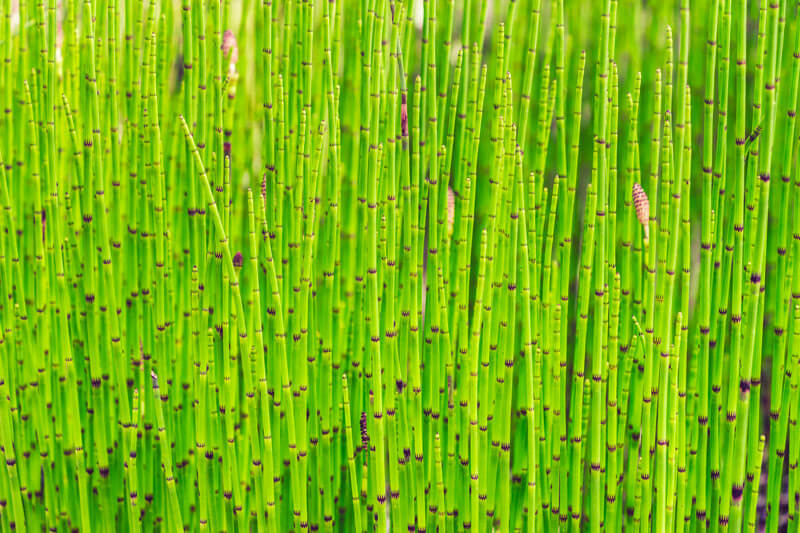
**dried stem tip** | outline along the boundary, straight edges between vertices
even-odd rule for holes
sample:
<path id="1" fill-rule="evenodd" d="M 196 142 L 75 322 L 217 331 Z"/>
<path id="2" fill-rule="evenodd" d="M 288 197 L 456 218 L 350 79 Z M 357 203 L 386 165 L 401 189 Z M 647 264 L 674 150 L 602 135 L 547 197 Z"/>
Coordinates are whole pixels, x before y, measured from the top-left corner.
<path id="1" fill-rule="evenodd" d="M 649 205 L 649 201 L 647 195 L 639 183 L 634 183 L 632 191 L 632 197 L 635 208 L 638 221 L 643 227 L 646 240 L 649 240 L 649 214 L 650 210 Z"/>
<path id="2" fill-rule="evenodd" d="M 238 47 L 236 38 L 233 32 L 229 29 L 224 32 L 221 47 L 224 56 L 228 57 L 230 53 L 230 61 L 233 66 L 238 62 Z"/>
<path id="3" fill-rule="evenodd" d="M 455 201 L 456 201 L 454 192 L 452 188 L 448 186 L 447 191 L 447 213 L 448 235 L 452 235 L 453 231 L 454 224 L 455 218 Z"/>
<path id="4" fill-rule="evenodd" d="M 370 438 L 368 433 L 367 424 L 367 413 L 362 410 L 360 418 L 360 426 L 362 442 L 362 449 L 367 452 L 369 449 Z"/>

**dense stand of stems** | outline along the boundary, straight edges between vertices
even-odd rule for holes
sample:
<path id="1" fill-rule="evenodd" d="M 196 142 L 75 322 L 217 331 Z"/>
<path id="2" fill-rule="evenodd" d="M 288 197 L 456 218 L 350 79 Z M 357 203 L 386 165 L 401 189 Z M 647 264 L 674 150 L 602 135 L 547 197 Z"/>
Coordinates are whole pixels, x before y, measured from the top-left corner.
<path id="1" fill-rule="evenodd" d="M 0 456 L 0 531 L 566 531 L 800 531 L 800 178 L 796 161 L 800 50 L 799 7 L 786 0 L 668 0 L 663 2 L 430 0 L 230 1 L 180 0 L 0 0 Z"/>

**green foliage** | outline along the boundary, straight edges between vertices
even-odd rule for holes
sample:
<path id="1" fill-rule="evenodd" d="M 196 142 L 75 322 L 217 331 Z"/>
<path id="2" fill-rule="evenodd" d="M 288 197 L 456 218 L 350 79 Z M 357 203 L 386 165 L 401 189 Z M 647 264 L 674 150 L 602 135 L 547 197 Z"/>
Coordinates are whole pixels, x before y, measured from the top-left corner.
<path id="1" fill-rule="evenodd" d="M 796 112 L 800 74 L 800 22 L 789 0 L 546 1 L 364 0 L 212 1 L 0 0 L 0 398 L 0 531 L 504 531 L 712 531 L 800 530 L 800 429 L 800 179 L 795 162 Z"/>

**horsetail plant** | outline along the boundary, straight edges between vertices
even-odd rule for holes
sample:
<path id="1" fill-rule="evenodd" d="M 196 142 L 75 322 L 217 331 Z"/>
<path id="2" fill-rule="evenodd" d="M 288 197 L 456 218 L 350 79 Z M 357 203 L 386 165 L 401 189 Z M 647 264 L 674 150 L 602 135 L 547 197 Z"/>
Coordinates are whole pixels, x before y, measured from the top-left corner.
<path id="1" fill-rule="evenodd" d="M 785 0 L 671 0 L 659 3 L 451 0 L 210 1 L 202 0 L 0 0 L 0 455 L 0 531 L 582 531 L 800 531 L 800 386 L 800 178 L 796 162 L 796 117 L 800 71 L 800 6 Z"/>

